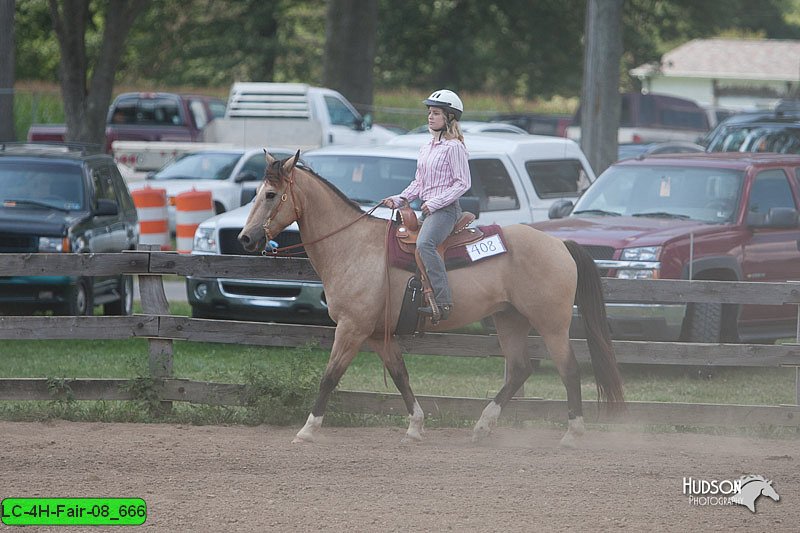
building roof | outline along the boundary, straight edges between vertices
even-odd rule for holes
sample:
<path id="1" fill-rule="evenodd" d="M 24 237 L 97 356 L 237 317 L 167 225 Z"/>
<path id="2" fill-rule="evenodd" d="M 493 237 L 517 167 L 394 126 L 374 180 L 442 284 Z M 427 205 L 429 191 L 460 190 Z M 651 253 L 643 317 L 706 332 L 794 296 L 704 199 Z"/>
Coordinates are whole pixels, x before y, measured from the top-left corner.
<path id="1" fill-rule="evenodd" d="M 645 64 L 631 70 L 632 75 L 640 78 L 658 75 L 669 77 L 693 77 L 702 78 L 795 81 L 800 81 L 800 40 L 718 39 L 695 39 L 684 44 L 663 55 L 660 64 Z"/>

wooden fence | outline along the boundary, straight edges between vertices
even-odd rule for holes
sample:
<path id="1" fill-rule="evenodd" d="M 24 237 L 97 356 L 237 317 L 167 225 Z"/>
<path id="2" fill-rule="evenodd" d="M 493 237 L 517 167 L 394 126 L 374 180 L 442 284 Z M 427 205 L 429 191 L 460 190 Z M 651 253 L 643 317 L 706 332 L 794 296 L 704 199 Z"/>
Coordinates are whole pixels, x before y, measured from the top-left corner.
<path id="1" fill-rule="evenodd" d="M 329 349 L 333 340 L 333 327 L 196 319 L 170 315 L 161 275 L 263 279 L 319 280 L 306 259 L 271 258 L 236 256 L 194 256 L 165 252 L 143 250 L 114 254 L 3 254 L 0 264 L 0 276 L 25 275 L 115 275 L 124 274 L 138 275 L 143 314 L 131 316 L 97 317 L 0 316 L 0 339 L 123 339 L 135 337 L 148 338 L 150 375 L 161 402 L 183 401 L 221 405 L 245 404 L 247 391 L 245 385 L 201 382 L 174 377 L 172 367 L 173 342 L 177 340 L 287 347 L 303 346 L 312 340 Z M 796 378 L 796 396 L 794 405 L 764 406 L 646 402 L 630 402 L 627 414 L 610 419 L 593 401 L 583 402 L 587 421 L 642 424 L 746 426 L 800 426 L 800 343 L 779 345 L 720 344 L 613 341 L 619 363 L 677 365 L 768 367 L 793 367 Z M 602 279 L 607 300 L 674 303 L 681 302 L 772 304 L 800 304 L 800 284 L 778 283 L 658 280 L 654 281 Z M 78 400 L 136 400 L 130 379 L 72 379 L 61 381 L 54 391 L 52 380 L 8 377 L 0 379 L 0 400 L 50 400 L 68 391 L 70 398 Z M 502 356 L 495 335 L 429 334 L 419 338 L 409 337 L 400 340 L 405 353 L 468 357 Z M 334 394 L 341 409 L 349 413 L 406 414 L 399 394 L 338 391 Z M 544 419 L 563 422 L 566 411 L 566 401 L 517 397 L 504 411 L 504 416 L 519 419 Z M 487 399 L 419 396 L 420 404 L 427 413 L 477 419 Z M 539 337 L 528 337 L 530 353 L 546 358 L 546 350 Z M 589 361 L 588 349 L 583 339 L 572 340 L 578 360 Z"/>

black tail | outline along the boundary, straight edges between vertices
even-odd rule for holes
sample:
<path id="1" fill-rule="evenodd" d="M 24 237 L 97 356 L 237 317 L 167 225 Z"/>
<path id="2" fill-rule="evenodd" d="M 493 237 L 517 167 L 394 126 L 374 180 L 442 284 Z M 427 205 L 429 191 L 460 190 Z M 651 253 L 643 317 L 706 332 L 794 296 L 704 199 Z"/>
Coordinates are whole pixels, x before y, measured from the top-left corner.
<path id="1" fill-rule="evenodd" d="M 598 399 L 607 403 L 612 410 L 624 410 L 624 397 L 622 380 L 615 356 L 608 325 L 601 279 L 595 263 L 587 251 L 576 242 L 568 240 L 564 242 L 576 264 L 578 276 L 577 281 L 576 302 L 583 318 L 587 341 L 598 392 Z"/>

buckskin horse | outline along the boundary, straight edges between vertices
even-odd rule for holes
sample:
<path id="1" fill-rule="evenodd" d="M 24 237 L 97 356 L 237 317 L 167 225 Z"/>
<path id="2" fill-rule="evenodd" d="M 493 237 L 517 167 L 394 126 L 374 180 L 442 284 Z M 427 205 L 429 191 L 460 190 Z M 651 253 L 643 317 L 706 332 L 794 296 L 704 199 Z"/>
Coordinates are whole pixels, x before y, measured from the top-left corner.
<path id="1" fill-rule="evenodd" d="M 259 186 L 248 218 L 238 238 L 247 251 L 263 250 L 267 242 L 296 220 L 308 258 L 323 283 L 330 315 L 336 324 L 334 340 L 327 366 L 321 379 L 318 396 L 303 428 L 297 433 L 293 443 L 313 442 L 321 427 L 328 399 L 365 341 L 378 353 L 402 397 L 409 414 L 409 425 L 403 441 L 421 441 L 425 416 L 410 387 L 409 377 L 398 342 L 390 333 L 397 321 L 409 272 L 387 265 L 387 220 L 363 213 L 359 206 L 319 175 L 297 163 L 300 152 L 279 162 L 266 153 L 267 167 L 264 180 Z M 507 252 L 448 272 L 454 305 L 450 318 L 426 329 L 433 332 L 454 329 L 493 316 L 499 343 L 507 363 L 507 381 L 483 411 L 473 430 L 473 441 L 478 441 L 492 432 L 503 408 L 534 370 L 526 349 L 527 337 L 532 328 L 541 336 L 567 390 L 568 428 L 560 445 L 573 448 L 584 433 L 579 367 L 568 337 L 575 302 L 583 317 L 599 400 L 612 410 L 624 408 L 622 382 L 611 343 L 599 273 L 589 254 L 574 242 L 560 240 L 520 223 L 503 228 Z"/>

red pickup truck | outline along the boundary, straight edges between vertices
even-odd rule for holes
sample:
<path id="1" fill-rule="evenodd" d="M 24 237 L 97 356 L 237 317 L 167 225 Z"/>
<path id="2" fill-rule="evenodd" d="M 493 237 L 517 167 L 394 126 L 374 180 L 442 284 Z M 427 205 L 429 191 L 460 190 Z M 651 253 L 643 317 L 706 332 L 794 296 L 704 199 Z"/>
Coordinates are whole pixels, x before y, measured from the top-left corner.
<path id="1" fill-rule="evenodd" d="M 154 92 L 121 93 L 109 107 L 106 130 L 106 152 L 111 153 L 112 144 L 115 140 L 193 142 L 198 141 L 201 130 L 214 119 L 224 115 L 226 103 L 223 99 L 200 95 Z M 65 141 L 66 126 L 62 124 L 35 124 L 30 127 L 27 136 L 28 141 Z"/>
<path id="2" fill-rule="evenodd" d="M 765 153 L 695 153 L 651 156 L 624 160 L 610 166 L 573 205 L 569 200 L 558 200 L 549 210 L 551 220 L 530 225 L 562 239 L 571 239 L 587 247 L 604 276 L 631 279 L 685 279 L 778 282 L 800 280 L 800 226 L 797 219 L 800 202 L 800 155 Z M 764 341 L 796 336 L 796 306 L 743 305 L 707 303 L 671 304 L 607 303 L 609 322 L 614 338 L 632 340 L 709 342 Z M 574 321 L 576 335 L 580 335 L 580 319 Z"/>

